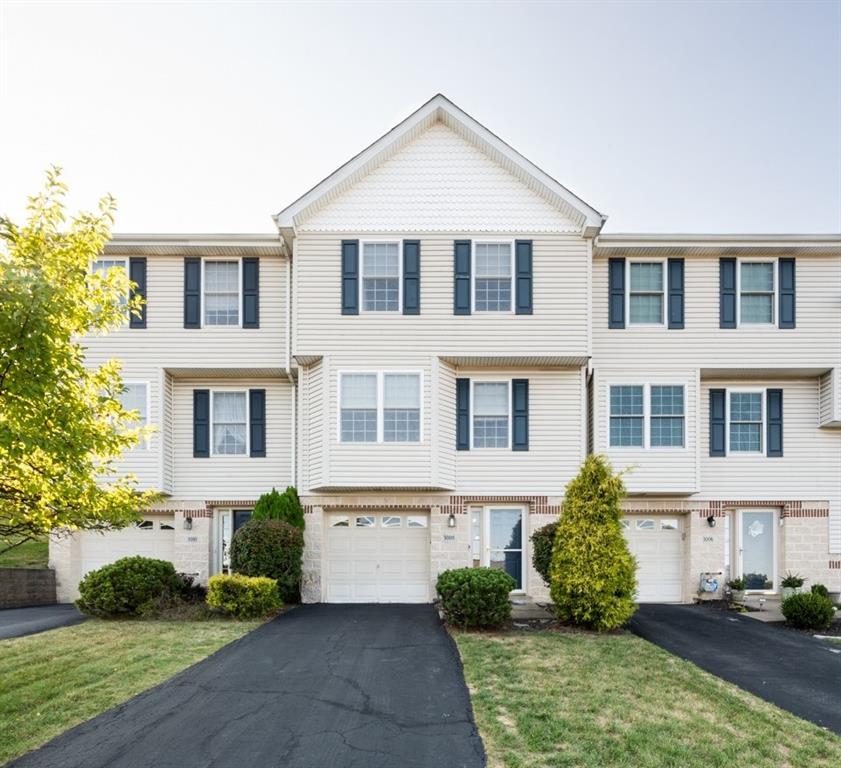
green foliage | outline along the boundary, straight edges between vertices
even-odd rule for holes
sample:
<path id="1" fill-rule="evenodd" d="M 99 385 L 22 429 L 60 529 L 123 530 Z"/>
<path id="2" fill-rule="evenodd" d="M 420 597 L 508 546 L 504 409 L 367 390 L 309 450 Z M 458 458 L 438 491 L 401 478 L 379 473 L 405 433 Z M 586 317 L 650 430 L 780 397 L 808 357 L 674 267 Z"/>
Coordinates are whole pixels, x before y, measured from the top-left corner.
<path id="1" fill-rule="evenodd" d="M 252 520 L 282 520 L 303 530 L 305 526 L 303 509 L 295 488 L 290 485 L 282 495 L 274 487 L 270 493 L 263 494 L 257 502 L 252 513 Z"/>
<path id="2" fill-rule="evenodd" d="M 509 594 L 516 586 L 514 579 L 503 571 L 489 568 L 462 568 L 445 571 L 438 576 L 436 587 L 446 621 L 453 626 L 468 628 L 487 627 L 499 627 L 510 619 L 511 609 Z"/>
<path id="3" fill-rule="evenodd" d="M 781 610 L 789 625 L 796 628 L 813 630 L 824 629 L 828 627 L 832 621 L 834 614 L 834 608 L 829 598 L 817 593 L 811 592 L 807 593 L 797 593 L 783 600 Z"/>
<path id="4" fill-rule="evenodd" d="M 739 577 L 731 580 L 727 582 L 727 586 L 734 591 L 744 591 L 746 588 L 746 581 L 743 577 Z"/>
<path id="5" fill-rule="evenodd" d="M 138 312 L 140 300 L 125 301 L 130 283 L 124 270 L 112 270 L 106 275 L 90 275 L 90 265 L 108 242 L 115 208 L 112 197 L 102 198 L 97 213 L 81 213 L 67 225 L 63 200 L 66 190 L 58 169 L 49 170 L 43 192 L 29 200 L 29 219 L 21 226 L 0 217 L 0 458 L 0 550 L 20 542 L 36 539 L 56 529 L 104 529 L 124 526 L 138 519 L 138 512 L 154 500 L 154 495 L 137 493 L 134 477 L 117 477 L 115 462 L 150 430 L 132 424 L 138 414 L 124 410 L 117 397 L 123 388 L 118 361 L 109 361 L 96 368 L 85 366 L 83 338 L 115 330 L 125 322 L 127 311 Z"/>
<path id="6" fill-rule="evenodd" d="M 563 508 L 554 543 L 550 576 L 550 591 L 557 615 L 563 621 L 602 631 L 616 628 L 627 622 L 635 611 L 634 597 L 636 564 L 620 528 L 621 500 L 624 495 L 624 486 L 620 475 L 614 474 L 604 456 L 591 455 L 585 461 L 578 475 L 567 487 Z"/>
<path id="7" fill-rule="evenodd" d="M 532 545 L 532 562 L 535 569 L 543 579 L 548 587 L 550 584 L 550 573 L 552 554 L 555 536 L 558 526 L 558 522 L 553 522 L 542 527 L 533 533 L 531 537 Z"/>
<path id="8" fill-rule="evenodd" d="M 811 586 L 811 593 L 819 595 L 829 599 L 829 592 L 828 588 L 824 585 L 820 583 L 816 583 Z"/>
<path id="9" fill-rule="evenodd" d="M 800 575 L 792 572 L 787 572 L 781 581 L 781 586 L 785 588 L 798 588 L 802 587 L 806 579 Z"/>
<path id="10" fill-rule="evenodd" d="M 88 573 L 79 584 L 80 599 L 75 603 L 82 613 L 103 617 L 137 616 L 145 613 L 166 600 L 176 597 L 182 589 L 182 583 L 171 562 L 138 556 L 124 558 Z"/>
<path id="11" fill-rule="evenodd" d="M 225 612 L 240 620 L 263 617 L 278 611 L 283 605 L 278 589 L 278 584 L 274 579 L 263 577 L 252 577 L 239 574 L 217 574 L 208 580 L 207 604 L 211 607 Z"/>
<path id="12" fill-rule="evenodd" d="M 231 567 L 234 572 L 248 576 L 267 577 L 277 581 L 282 599 L 288 603 L 298 599 L 302 567 L 302 560 L 304 543 L 302 530 L 282 520 L 256 520 L 252 519 L 237 530 L 232 539 L 231 546 Z"/>

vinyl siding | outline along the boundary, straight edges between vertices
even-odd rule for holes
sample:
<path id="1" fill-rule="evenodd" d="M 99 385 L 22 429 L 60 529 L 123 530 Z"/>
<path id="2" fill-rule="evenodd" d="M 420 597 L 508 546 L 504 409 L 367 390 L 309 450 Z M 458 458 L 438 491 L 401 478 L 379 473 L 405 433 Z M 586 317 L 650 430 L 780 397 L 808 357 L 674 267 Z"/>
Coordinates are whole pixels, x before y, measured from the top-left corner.
<path id="1" fill-rule="evenodd" d="M 841 368 L 837 367 L 819 377 L 819 426 L 836 427 L 841 426 Z"/>
<path id="2" fill-rule="evenodd" d="M 209 499 L 252 500 L 274 487 L 282 489 L 291 483 L 292 437 L 291 427 L 292 407 L 292 387 L 285 379 L 231 378 L 186 378 L 173 380 L 174 496 L 180 499 Z M 253 458 L 246 456 L 212 456 L 208 458 L 193 458 L 193 389 L 246 389 L 253 388 L 266 389 L 266 458 Z"/>
<path id="3" fill-rule="evenodd" d="M 174 484 L 174 466 L 173 443 L 173 381 L 171 375 L 161 370 L 161 383 L 163 394 L 162 398 L 163 412 L 161 428 L 162 452 L 162 465 L 163 491 L 171 494 Z"/>
<path id="4" fill-rule="evenodd" d="M 699 382 L 697 369 L 664 370 L 657 368 L 647 372 L 608 368 L 594 371 L 594 439 L 595 451 L 608 456 L 615 469 L 627 472 L 624 478 L 627 491 L 632 494 L 667 493 L 692 494 L 699 488 L 698 438 L 698 402 Z M 685 418 L 684 447 L 654 448 L 610 447 L 610 386 L 623 384 L 638 385 L 682 385 L 684 389 L 684 406 Z"/>
<path id="5" fill-rule="evenodd" d="M 299 376 L 301 421 L 301 487 L 305 490 L 315 487 L 320 487 L 323 483 L 324 461 L 324 412 L 325 408 L 323 383 L 324 377 L 324 366 L 322 360 L 301 369 Z"/>
<path id="6" fill-rule="evenodd" d="M 439 480 L 442 486 L 448 488 L 456 488 L 456 384 L 457 372 L 455 367 L 443 361 L 438 361 L 438 412 L 436 428 L 433 432 L 437 440 L 437 455 Z"/>

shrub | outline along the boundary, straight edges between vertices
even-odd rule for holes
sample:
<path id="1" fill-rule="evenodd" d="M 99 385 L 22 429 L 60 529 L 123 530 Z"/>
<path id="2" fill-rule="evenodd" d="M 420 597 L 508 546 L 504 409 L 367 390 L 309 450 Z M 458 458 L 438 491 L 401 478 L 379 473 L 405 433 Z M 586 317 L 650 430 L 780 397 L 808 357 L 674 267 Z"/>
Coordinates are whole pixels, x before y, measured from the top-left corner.
<path id="1" fill-rule="evenodd" d="M 271 578 L 246 576 L 239 574 L 218 574 L 209 578 L 206 602 L 211 607 L 225 612 L 240 620 L 264 617 L 279 610 L 283 604 L 279 594 L 277 582 Z"/>
<path id="2" fill-rule="evenodd" d="M 783 600 L 781 610 L 789 625 L 799 629 L 809 629 L 814 630 L 827 628 L 833 619 L 834 609 L 830 599 L 819 594 L 810 592 L 808 593 L 797 593 Z"/>
<path id="3" fill-rule="evenodd" d="M 271 492 L 263 494 L 257 502 L 252 513 L 251 520 L 281 520 L 303 530 L 305 526 L 303 511 L 296 489 L 290 485 L 282 495 L 274 487 Z"/>
<path id="4" fill-rule="evenodd" d="M 453 626 L 468 628 L 479 627 L 499 627 L 510 619 L 511 609 L 509 594 L 516 586 L 515 580 L 504 571 L 488 568 L 462 568 L 445 571 L 438 576 L 436 587 L 446 621 Z"/>
<path id="5" fill-rule="evenodd" d="M 532 562 L 535 569 L 543 579 L 548 587 L 550 584 L 550 571 L 553 547 L 555 536 L 558 526 L 558 522 L 553 522 L 542 527 L 532 534 L 531 539 L 533 545 L 532 550 Z"/>
<path id="6" fill-rule="evenodd" d="M 798 588 L 802 587 L 805 581 L 805 578 L 795 573 L 787 572 L 781 581 L 781 586 L 785 588 Z"/>
<path id="7" fill-rule="evenodd" d="M 829 599 L 829 593 L 828 588 L 824 585 L 820 583 L 816 583 L 811 586 L 811 593 L 814 594 L 820 595 L 828 599 Z"/>
<path id="8" fill-rule="evenodd" d="M 739 577 L 731 580 L 727 582 L 727 587 L 734 591 L 744 591 L 746 588 L 746 581 L 743 577 Z"/>
<path id="9" fill-rule="evenodd" d="M 207 588 L 200 584 L 195 583 L 195 575 L 183 573 L 178 573 L 179 583 L 179 591 L 178 595 L 181 601 L 189 604 L 204 603 L 207 593 Z"/>
<path id="10" fill-rule="evenodd" d="M 232 571 L 247 576 L 266 577 L 276 580 L 280 591 L 281 598 L 286 602 L 297 601 L 302 570 L 303 540 L 303 533 L 301 529 L 281 520 L 256 520 L 252 519 L 237 530 L 232 539 L 230 554 Z"/>
<path id="11" fill-rule="evenodd" d="M 636 610 L 634 602 L 636 562 L 629 550 L 620 526 L 621 500 L 624 495 L 624 487 L 621 476 L 614 474 L 606 459 L 599 455 L 591 455 L 586 459 L 577 476 L 567 486 L 563 509 L 554 543 L 550 576 L 550 590 L 556 613 L 561 620 L 601 631 L 613 629 L 627 622 Z"/>
<path id="12" fill-rule="evenodd" d="M 124 558 L 88 573 L 79 584 L 80 599 L 75 603 L 82 613 L 103 617 L 141 615 L 163 601 L 170 600 L 180 592 L 181 583 L 171 562 L 137 556 Z"/>

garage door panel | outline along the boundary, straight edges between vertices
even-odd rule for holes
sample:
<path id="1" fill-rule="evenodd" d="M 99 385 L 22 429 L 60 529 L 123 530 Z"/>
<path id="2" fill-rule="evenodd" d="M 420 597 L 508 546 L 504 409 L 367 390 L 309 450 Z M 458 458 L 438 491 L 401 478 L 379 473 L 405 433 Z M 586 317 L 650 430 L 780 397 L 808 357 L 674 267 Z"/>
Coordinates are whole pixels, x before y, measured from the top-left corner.
<path id="1" fill-rule="evenodd" d="M 640 602 L 679 602 L 682 598 L 683 568 L 683 542 L 681 532 L 682 520 L 674 518 L 661 518 L 637 515 L 625 517 L 623 521 L 625 536 L 631 552 L 637 559 L 637 590 L 636 599 Z"/>
<path id="2" fill-rule="evenodd" d="M 84 532 L 80 534 L 82 575 L 126 557 L 139 556 L 172 561 L 174 557 L 174 521 L 172 517 L 150 517 L 143 521 L 142 526 L 131 526 L 121 530 L 104 533 Z"/>

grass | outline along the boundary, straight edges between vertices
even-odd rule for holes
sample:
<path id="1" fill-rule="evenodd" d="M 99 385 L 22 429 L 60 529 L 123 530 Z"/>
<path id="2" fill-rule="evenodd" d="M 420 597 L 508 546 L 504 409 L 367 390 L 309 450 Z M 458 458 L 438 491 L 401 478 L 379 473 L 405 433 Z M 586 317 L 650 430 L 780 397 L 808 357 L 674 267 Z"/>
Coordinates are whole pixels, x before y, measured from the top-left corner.
<path id="1" fill-rule="evenodd" d="M 6 567 L 11 568 L 46 568 L 48 564 L 48 540 L 28 541 L 0 554 L 0 568 Z M 0 541 L 0 549 L 5 548 L 6 544 Z"/>
<path id="2" fill-rule="evenodd" d="M 612 767 L 731 768 L 736 765 L 757 768 L 815 768 L 841 765 L 841 738 L 761 700 L 630 634 L 606 635 L 514 632 L 495 634 L 455 633 L 477 721 L 486 748 L 489 768 Z"/>
<path id="3" fill-rule="evenodd" d="M 217 619 L 196 622 L 90 620 L 82 624 L 21 638 L 0 641 L 0 758 L 0 764 L 42 744 L 66 730 L 161 682 L 258 626 L 260 622 L 237 622 Z"/>

